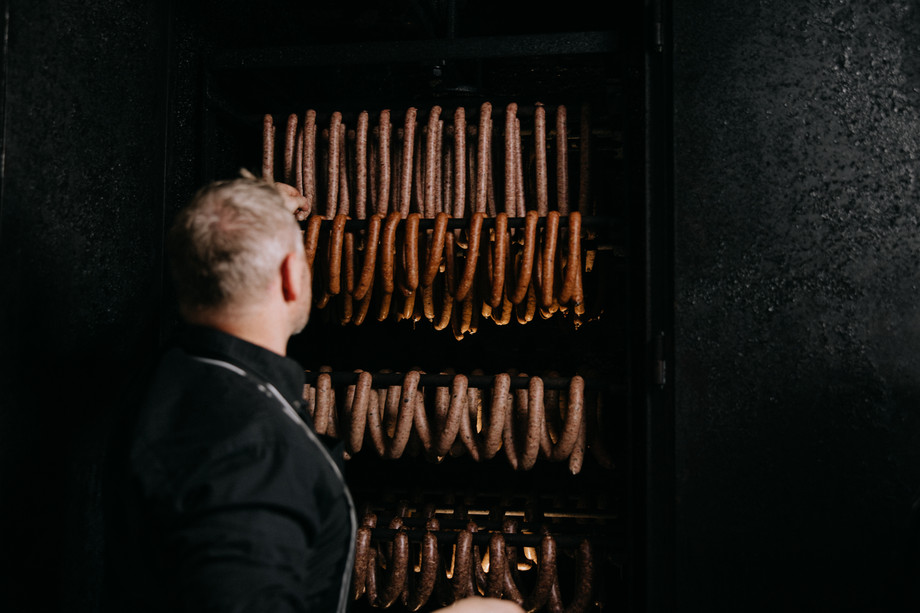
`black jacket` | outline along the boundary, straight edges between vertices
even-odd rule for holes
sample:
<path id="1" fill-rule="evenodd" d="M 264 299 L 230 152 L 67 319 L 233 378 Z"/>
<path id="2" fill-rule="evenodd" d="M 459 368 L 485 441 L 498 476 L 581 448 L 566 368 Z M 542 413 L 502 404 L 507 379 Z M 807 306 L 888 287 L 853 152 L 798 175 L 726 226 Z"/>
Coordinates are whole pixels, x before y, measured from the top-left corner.
<path id="1" fill-rule="evenodd" d="M 302 413 L 303 369 L 294 361 L 214 329 L 190 327 L 179 345 L 164 354 L 136 414 L 118 437 L 112 451 L 106 491 L 109 611 L 322 612 L 344 611 L 352 570 L 355 522 L 353 504 L 342 477 L 342 448 L 319 436 L 293 413 Z"/>

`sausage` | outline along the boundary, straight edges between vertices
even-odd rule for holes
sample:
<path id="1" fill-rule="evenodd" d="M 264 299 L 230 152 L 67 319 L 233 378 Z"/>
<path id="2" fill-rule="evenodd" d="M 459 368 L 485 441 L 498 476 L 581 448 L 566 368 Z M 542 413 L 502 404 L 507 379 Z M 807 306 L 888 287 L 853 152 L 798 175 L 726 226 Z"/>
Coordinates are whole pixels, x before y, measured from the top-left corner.
<path id="1" fill-rule="evenodd" d="M 517 444 L 518 435 L 517 431 L 517 413 L 522 412 L 521 401 L 526 402 L 526 390 L 523 399 L 521 397 L 520 390 L 515 390 L 510 394 L 510 398 L 512 406 L 506 411 L 502 436 L 502 446 L 509 463 L 514 470 L 519 470 L 519 456 Z M 522 409 L 526 414 L 526 404 Z"/>
<path id="2" fill-rule="evenodd" d="M 515 577 L 517 576 L 517 551 L 515 547 L 506 543 L 505 554 L 506 563 L 503 584 L 503 598 L 510 600 L 519 605 L 523 605 L 524 599 L 517 585 Z M 512 518 L 506 518 L 503 522 L 503 527 L 502 529 L 505 534 L 513 534 L 517 533 L 517 524 Z"/>
<path id="3" fill-rule="evenodd" d="M 262 134 L 263 142 L 262 171 L 262 179 L 270 183 L 273 182 L 274 154 L 274 133 L 273 118 L 271 114 L 265 114 L 263 117 L 263 130 Z"/>
<path id="4" fill-rule="evenodd" d="M 357 600 L 365 593 L 366 585 L 366 580 L 368 573 L 368 554 L 370 546 L 371 534 L 371 529 L 367 526 L 363 525 L 357 529 L 356 535 L 355 558 L 353 576 L 352 591 L 353 599 Z"/>
<path id="5" fill-rule="evenodd" d="M 481 105 L 479 117 L 477 176 L 477 190 L 475 204 L 475 212 L 486 212 L 486 207 L 489 173 L 489 152 L 491 141 L 491 112 L 492 108 L 490 102 L 485 102 Z"/>
<path id="6" fill-rule="evenodd" d="M 523 243 L 523 249 L 520 256 L 520 266 L 517 270 L 515 277 L 515 284 L 513 289 L 510 293 L 509 300 L 517 306 L 526 296 L 532 278 L 536 240 L 537 225 L 539 216 L 537 211 L 531 210 L 525 213 L 525 227 Z"/>
<path id="7" fill-rule="evenodd" d="M 558 299 L 560 304 L 566 304 L 572 299 L 575 294 L 581 264 L 580 260 L 581 242 L 580 236 L 581 232 L 581 213 L 578 211 L 571 211 L 568 216 L 568 226 L 567 230 L 568 240 L 568 248 L 565 277 Z"/>
<path id="8" fill-rule="evenodd" d="M 319 215 L 313 214 L 308 218 L 307 227 L 304 233 L 304 243 L 307 262 L 311 269 L 313 269 L 316 251 L 319 239 L 319 235 L 323 218 Z"/>
<path id="9" fill-rule="evenodd" d="M 525 214 L 524 181 L 523 175 L 522 148 L 520 126 L 520 118 L 515 119 L 515 145 L 514 149 L 515 175 L 515 215 L 522 218 Z"/>
<path id="10" fill-rule="evenodd" d="M 488 597 L 499 598 L 502 596 L 507 569 L 505 555 L 505 541 L 502 533 L 491 533 L 489 545 L 489 569 L 487 577 L 487 589 L 486 594 Z"/>
<path id="11" fill-rule="evenodd" d="M 290 184 L 293 182 L 294 170 L 294 158 L 297 130 L 298 117 L 296 113 L 291 113 L 288 118 L 286 128 L 286 134 L 283 167 L 284 182 Z"/>
<path id="12" fill-rule="evenodd" d="M 483 559 L 479 546 L 474 544 L 472 554 L 472 564 L 474 587 L 474 594 L 487 594 L 488 579 L 487 575 L 482 563 Z M 478 529 L 471 521 L 471 532 L 475 534 Z"/>
<path id="13" fill-rule="evenodd" d="M 372 390 L 369 396 L 368 409 L 366 414 L 367 424 L 367 431 L 374 449 L 379 457 L 385 456 L 386 448 L 385 432 L 382 424 L 381 411 L 384 405 L 384 400 L 381 400 L 381 394 L 385 399 L 386 390 Z"/>
<path id="14" fill-rule="evenodd" d="M 418 288 L 419 278 L 419 262 L 418 249 L 419 227 L 420 215 L 417 213 L 410 213 L 405 219 L 404 237 L 403 268 L 405 272 L 405 287 L 402 293 L 407 296 Z"/>
<path id="15" fill-rule="evenodd" d="M 469 425 L 469 413 L 468 378 L 462 374 L 457 374 L 453 377 L 449 399 L 449 407 L 444 425 L 440 432 L 435 445 L 435 455 L 442 456 L 447 454 L 457 437 L 461 424 L 465 420 Z"/>
<path id="16" fill-rule="evenodd" d="M 396 232 L 397 226 L 401 218 L 398 211 L 392 211 L 387 216 L 382 230 L 381 243 L 382 252 L 380 255 L 380 274 L 382 281 L 382 289 L 385 294 L 392 294 L 395 288 L 394 279 L 394 264 L 396 249 L 395 244 Z"/>
<path id="17" fill-rule="evenodd" d="M 378 128 L 378 155 L 379 173 L 377 201 L 377 214 L 386 215 L 389 209 L 390 185 L 390 140 L 391 136 L 390 115 L 390 111 L 385 109 L 380 112 Z"/>
<path id="18" fill-rule="evenodd" d="M 532 613 L 543 607 L 547 600 L 557 576 L 556 563 L 556 546 L 555 539 L 547 533 L 542 536 L 537 567 L 537 577 L 532 590 L 522 605 L 528 613 Z"/>
<path id="19" fill-rule="evenodd" d="M 438 529 L 438 523 L 436 519 L 430 519 L 421 544 L 421 571 L 414 587 L 410 592 L 407 607 L 409 611 L 417 611 L 427 602 L 433 591 L 436 582 L 440 559 L 437 538 L 435 533 Z"/>
<path id="20" fill-rule="evenodd" d="M 501 305 L 505 281 L 505 267 L 508 255 L 508 244 L 509 240 L 508 227 L 508 217 L 506 213 L 500 211 L 494 219 L 494 243 L 492 263 L 491 291 L 488 302 L 491 307 L 496 308 Z"/>
<path id="21" fill-rule="evenodd" d="M 453 184 L 454 190 L 452 215 L 456 218 L 462 218 L 465 213 L 466 187 L 466 126 L 465 111 L 464 107 L 457 107 L 454 114 L 454 141 Z"/>
<path id="22" fill-rule="evenodd" d="M 337 111 L 332 113 L 330 120 L 328 148 L 327 171 L 327 194 L 326 217 L 330 219 L 334 217 L 337 211 L 337 203 L 339 188 L 339 129 L 342 117 L 340 112 Z"/>
<path id="23" fill-rule="evenodd" d="M 408 568 L 409 546 L 408 535 L 404 528 L 400 528 L 393 540 L 392 554 L 387 562 L 387 578 L 385 587 L 379 599 L 379 606 L 384 609 L 393 605 L 405 589 L 408 577 Z"/>
<path id="24" fill-rule="evenodd" d="M 413 153 L 415 129 L 417 110 L 411 106 L 406 112 L 405 119 L 403 143 L 402 170 L 400 187 L 401 191 L 399 207 L 401 215 L 404 219 L 408 214 L 410 209 L 412 188 Z"/>
<path id="25" fill-rule="evenodd" d="M 585 102 L 580 109 L 580 141 L 579 146 L 580 150 L 579 195 L 579 201 L 578 210 L 584 215 L 590 215 L 590 197 L 590 139 L 591 135 L 590 118 L 590 106 Z"/>
<path id="26" fill-rule="evenodd" d="M 583 420 L 584 400 L 584 380 L 580 375 L 574 375 L 570 382 L 568 404 L 565 421 L 561 435 L 555 445 L 550 460 L 559 461 L 567 458 L 574 448 L 580 433 Z"/>
<path id="27" fill-rule="evenodd" d="M 341 279 L 342 249 L 344 238 L 344 230 L 347 216 L 343 214 L 337 214 L 333 220 L 328 248 L 328 271 L 327 292 L 331 295 L 338 295 L 341 290 Z"/>
<path id="28" fill-rule="evenodd" d="M 414 431 L 420 442 L 425 453 L 430 454 L 432 447 L 432 437 L 427 415 L 427 411 L 425 405 L 425 396 L 422 390 L 416 391 L 416 398 L 413 421 Z"/>
<path id="29" fill-rule="evenodd" d="M 541 256 L 542 270 L 540 306 L 547 308 L 552 305 L 554 298 L 554 285 L 555 255 L 558 231 L 559 213 L 556 211 L 549 211 L 545 219 L 546 221 L 544 232 L 543 251 Z"/>
<path id="30" fill-rule="evenodd" d="M 365 576 L 365 595 L 367 602 L 373 606 L 378 606 L 379 596 L 378 589 L 378 585 L 382 583 L 378 568 L 378 552 L 376 547 L 369 547 L 367 554 L 367 568 Z"/>
<path id="31" fill-rule="evenodd" d="M 574 446 L 568 458 L 568 465 L 570 472 L 574 475 L 578 474 L 581 470 L 586 450 L 586 419 L 581 419 L 577 438 Z"/>
<path id="32" fill-rule="evenodd" d="M 545 427 L 544 392 L 542 378 L 533 375 L 528 382 L 527 399 L 527 427 L 520 464 L 523 470 L 528 470 L 533 467 L 539 454 L 543 431 Z"/>
<path id="33" fill-rule="evenodd" d="M 422 157 L 427 158 L 427 154 L 421 142 L 421 134 L 426 134 L 428 129 L 426 124 L 420 132 L 415 134 L 412 172 L 413 182 L 413 187 L 410 208 L 414 205 L 415 210 L 424 216 L 425 214 L 425 196 L 426 192 L 425 181 L 425 174 L 423 170 L 425 163 Z"/>
<path id="34" fill-rule="evenodd" d="M 342 261 L 344 265 L 344 291 L 340 293 L 345 300 L 345 303 L 350 305 L 355 286 L 355 233 L 352 231 L 344 231 L 343 240 L 343 248 Z"/>
<path id="35" fill-rule="evenodd" d="M 351 406 L 351 410 L 346 412 L 349 424 L 349 430 L 348 449 L 353 454 L 359 452 L 362 447 L 367 421 L 367 417 L 370 400 L 372 379 L 371 372 L 361 371 L 358 376 L 358 380 L 354 387 L 354 396 Z"/>
<path id="36" fill-rule="evenodd" d="M 505 193 L 505 204 L 504 211 L 506 215 L 514 216 L 516 211 L 516 193 L 515 164 L 515 125 L 517 109 L 517 104 L 513 102 L 506 105 L 505 118 L 505 148 L 504 171 Z"/>
<path id="37" fill-rule="evenodd" d="M 536 205 L 539 216 L 544 217 L 548 211 L 548 189 L 547 170 L 546 137 L 545 109 L 543 105 L 539 103 L 535 107 L 534 123 L 535 121 L 534 133 L 535 137 L 536 183 Z"/>
<path id="38" fill-rule="evenodd" d="M 302 128 L 297 131 L 297 136 L 295 146 L 294 169 L 294 176 L 295 188 L 300 196 L 304 196 L 303 169 L 303 153 L 304 147 L 303 143 L 304 135 L 303 129 Z M 305 209 L 307 214 L 309 214 L 309 209 Z"/>
<path id="39" fill-rule="evenodd" d="M 461 414 L 459 434 L 460 439 L 469 454 L 474 461 L 479 461 L 480 457 L 479 449 L 480 447 L 479 437 L 476 430 L 476 423 L 479 412 L 481 408 L 481 389 L 474 387 L 468 387 L 467 392 L 468 398 L 466 404 L 467 410 Z"/>
<path id="40" fill-rule="evenodd" d="M 378 321 L 384 321 L 387 317 L 389 313 L 393 294 L 383 292 L 379 297 L 379 303 L 377 317 Z"/>
<path id="41" fill-rule="evenodd" d="M 354 208 L 355 218 L 364 220 L 367 216 L 367 142 L 368 121 L 369 119 L 367 111 L 361 111 L 358 117 L 356 129 L 355 151 L 356 167 L 356 188 Z"/>
<path id="42" fill-rule="evenodd" d="M 368 292 L 372 284 L 376 263 L 376 259 L 381 226 L 383 221 L 383 216 L 376 213 L 369 218 L 365 235 L 364 257 L 357 283 L 352 295 L 356 300 L 361 301 Z"/>
<path id="43" fill-rule="evenodd" d="M 463 274 L 458 283 L 457 288 L 453 297 L 455 301 L 463 301 L 467 296 L 473 284 L 479 254 L 482 226 L 485 216 L 485 212 L 476 212 L 470 217 L 469 236 L 469 243 L 466 252 L 466 261 Z"/>
<path id="44" fill-rule="evenodd" d="M 312 109 L 306 111 L 303 132 L 303 169 L 304 195 L 307 202 L 306 206 L 308 210 L 312 212 L 316 211 L 316 112 Z"/>
<path id="45" fill-rule="evenodd" d="M 481 455 L 486 459 L 491 459 L 497 453 L 501 446 L 510 395 L 510 375 L 506 373 L 498 373 L 493 379 L 491 399 L 489 406 L 489 420 L 488 429 L 484 437 L 482 449 L 480 449 Z"/>
<path id="46" fill-rule="evenodd" d="M 436 202 L 438 189 L 436 168 L 439 158 L 437 148 L 437 137 L 441 107 L 436 105 L 430 109 L 429 113 L 427 131 L 427 153 L 425 173 L 425 192 L 424 213 L 426 218 L 433 218 L 436 211 Z"/>
<path id="47" fill-rule="evenodd" d="M 386 388 L 385 393 L 382 398 L 383 416 L 383 430 L 384 434 L 388 439 L 392 439 L 395 435 L 399 413 L 401 385 L 391 385 Z"/>
<path id="48" fill-rule="evenodd" d="M 373 275 L 371 275 L 371 282 L 369 287 L 363 298 L 358 303 L 358 305 L 353 317 L 352 322 L 356 325 L 360 325 L 365 320 L 370 307 L 371 302 L 373 295 L 372 291 L 373 285 Z"/>
<path id="49" fill-rule="evenodd" d="M 350 207 L 349 186 L 347 174 L 346 151 L 346 128 L 344 124 L 339 124 L 339 149 L 338 153 L 339 157 L 339 192 L 337 210 L 337 214 L 343 214 L 350 215 Z"/>
<path id="50" fill-rule="evenodd" d="M 428 286 L 432 284 L 440 268 L 446 238 L 449 215 L 444 212 L 438 212 L 435 217 L 435 221 L 429 244 L 426 264 L 424 272 L 420 281 L 423 286 Z"/>
<path id="51" fill-rule="evenodd" d="M 459 600 L 472 595 L 476 592 L 473 575 L 472 543 L 473 539 L 471 529 L 469 525 L 464 529 L 459 531 L 455 548 L 453 570 L 451 581 L 454 599 Z"/>
<path id="52" fill-rule="evenodd" d="M 441 297 L 441 306 L 437 319 L 434 323 L 434 330 L 444 330 L 450 323 L 453 310 L 453 298 L 450 289 L 449 282 L 446 276 L 442 280 L 443 286 L 440 293 Z M 448 239 L 452 238 L 452 234 L 448 234 Z"/>
<path id="53" fill-rule="evenodd" d="M 594 572 L 593 558 L 591 544 L 588 539 L 583 539 L 580 544 L 576 553 L 575 589 L 573 598 L 565 609 L 565 613 L 583 613 L 588 610 L 592 603 Z"/>
<path id="54" fill-rule="evenodd" d="M 568 200 L 567 149 L 568 151 L 566 117 L 566 107 L 562 105 L 557 107 L 556 120 L 556 142 L 557 186 L 557 210 L 562 215 L 567 215 L 569 211 Z"/>
<path id="55" fill-rule="evenodd" d="M 334 399 L 332 398 L 331 377 L 329 373 L 325 372 L 318 374 L 316 385 L 317 390 L 316 395 L 316 408 L 314 414 L 314 428 L 317 433 L 322 434 L 326 434 L 332 421 L 332 415 L 334 408 Z"/>
<path id="56" fill-rule="evenodd" d="M 421 372 L 413 370 L 405 374 L 400 396 L 398 418 L 394 435 L 387 448 L 387 457 L 392 459 L 399 458 L 402 454 L 408 442 L 415 416 L 415 407 L 417 403 L 417 397 L 416 393 Z"/>

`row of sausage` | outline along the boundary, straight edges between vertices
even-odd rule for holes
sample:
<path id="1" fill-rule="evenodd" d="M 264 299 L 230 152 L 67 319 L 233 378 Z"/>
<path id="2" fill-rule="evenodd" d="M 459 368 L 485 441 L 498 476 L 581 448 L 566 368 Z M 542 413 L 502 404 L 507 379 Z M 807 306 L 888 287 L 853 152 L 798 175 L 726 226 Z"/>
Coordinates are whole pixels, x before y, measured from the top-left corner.
<path id="1" fill-rule="evenodd" d="M 422 371 L 414 370 L 404 373 L 401 384 L 377 386 L 371 372 L 358 370 L 356 381 L 345 386 L 334 386 L 330 369 L 320 369 L 313 382 L 305 385 L 304 394 L 316 432 L 343 439 L 348 458 L 368 447 L 381 458 L 397 459 L 407 453 L 438 462 L 445 458 L 466 455 L 476 461 L 490 460 L 502 453 L 515 470 L 530 470 L 540 458 L 553 462 L 566 462 L 572 474 L 581 472 L 586 455 L 590 454 L 603 468 L 613 468 L 614 461 L 607 444 L 610 417 L 605 415 L 605 394 L 598 390 L 586 390 L 584 377 L 575 374 L 564 389 L 546 389 L 542 377 L 515 373 L 516 384 L 512 390 L 512 373 L 499 373 L 492 376 L 488 387 L 472 387 L 466 374 L 453 374 L 448 385 L 420 386 Z"/>
<path id="2" fill-rule="evenodd" d="M 262 178 L 286 184 L 303 197 L 302 216 L 315 213 L 329 219 L 340 213 L 355 219 L 396 211 L 404 218 L 413 211 L 431 219 L 440 211 L 459 219 L 477 211 L 493 216 L 502 211 L 508 215 L 522 217 L 529 208 L 544 216 L 552 209 L 564 215 L 574 210 L 591 215 L 590 176 L 590 108 L 582 104 L 577 114 L 580 127 L 576 138 L 569 134 L 567 108 L 560 104 L 551 113 L 555 126 L 547 126 L 547 110 L 540 102 L 527 110 L 529 124 L 522 133 L 520 106 L 512 101 L 498 114 L 488 101 L 478 107 L 478 117 L 468 117 L 465 107 L 457 107 L 446 123 L 442 107 L 433 106 L 425 113 L 412 106 L 402 113 L 401 124 L 394 129 L 393 119 L 401 119 L 387 108 L 377 113 L 374 122 L 368 110 L 356 114 L 353 126 L 347 126 L 343 112 L 331 112 L 320 127 L 316 110 L 290 114 L 281 125 L 276 125 L 273 114 L 264 114 L 262 130 Z M 578 176 L 578 203 L 570 203 L 570 177 L 573 170 Z M 497 114 L 503 125 L 503 142 L 492 138 Z M 575 142 L 579 153 L 577 166 L 569 152 Z M 503 194 L 497 194 L 496 180 L 504 180 Z M 549 172 L 549 164 L 555 161 L 555 174 Z M 531 170 L 525 180 L 525 167 Z"/>
<path id="3" fill-rule="evenodd" d="M 380 532 L 375 513 L 366 513 L 357 532 L 352 590 L 353 600 L 364 599 L 374 607 L 385 608 L 396 606 L 410 611 L 445 606 L 462 598 L 479 595 L 512 600 L 531 613 L 538 611 L 553 613 L 581 613 L 596 606 L 595 573 L 595 548 L 591 538 L 581 536 L 572 551 L 560 550 L 557 537 L 544 527 L 539 535 L 539 544 L 530 548 L 515 543 L 518 529 L 514 519 L 505 520 L 501 530 L 483 535 L 473 520 L 460 529 L 442 530 L 438 517 L 428 517 L 422 531 L 410 531 L 398 515 L 387 524 L 385 537 L 376 537 Z M 560 576 L 571 583 L 562 586 Z"/>
<path id="4" fill-rule="evenodd" d="M 552 210 L 542 219 L 535 211 L 528 211 L 519 224 L 502 212 L 492 219 L 477 212 L 461 224 L 451 223 L 446 213 L 438 213 L 432 222 L 423 224 L 417 212 L 404 219 L 395 211 L 384 216 L 375 213 L 356 229 L 342 213 L 329 221 L 318 215 L 311 215 L 305 223 L 304 238 L 308 259 L 314 271 L 314 306 L 320 309 L 335 304 L 341 323 L 360 324 L 369 317 L 383 322 L 386 318 L 427 320 L 438 330 L 451 329 L 458 338 L 476 331 L 480 316 L 503 326 L 514 320 L 523 324 L 537 317 L 544 319 L 560 314 L 589 320 L 601 306 L 594 304 L 586 316 L 585 275 L 591 272 L 594 251 L 585 250 L 582 216 L 577 210 L 563 216 Z M 592 303 L 598 302 L 598 292 L 592 293 Z"/>

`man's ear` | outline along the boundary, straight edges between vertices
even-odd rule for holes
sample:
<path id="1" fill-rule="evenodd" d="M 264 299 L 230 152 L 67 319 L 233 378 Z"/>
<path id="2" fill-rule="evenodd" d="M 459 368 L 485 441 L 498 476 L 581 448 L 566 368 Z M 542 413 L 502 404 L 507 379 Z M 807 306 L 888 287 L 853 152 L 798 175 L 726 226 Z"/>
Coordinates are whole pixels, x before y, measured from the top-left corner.
<path id="1" fill-rule="evenodd" d="M 306 264 L 302 255 L 295 252 L 289 252 L 285 257 L 282 262 L 280 271 L 281 275 L 281 288 L 284 299 L 288 302 L 295 302 L 307 288 L 304 287 L 305 277 L 303 269 Z"/>

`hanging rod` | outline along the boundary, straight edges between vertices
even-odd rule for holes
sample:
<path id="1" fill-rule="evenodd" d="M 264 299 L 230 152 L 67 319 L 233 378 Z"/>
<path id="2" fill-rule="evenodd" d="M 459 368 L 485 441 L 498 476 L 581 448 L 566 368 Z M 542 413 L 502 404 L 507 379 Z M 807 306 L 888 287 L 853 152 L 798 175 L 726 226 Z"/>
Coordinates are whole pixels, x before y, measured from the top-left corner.
<path id="1" fill-rule="evenodd" d="M 349 371 L 337 371 L 322 373 L 315 371 L 305 371 L 305 382 L 311 385 L 315 384 L 319 374 L 330 374 L 332 385 L 345 385 L 356 384 L 360 373 Z M 372 386 L 378 388 L 402 385 L 406 372 L 387 373 L 381 372 L 372 372 Z M 451 387 L 455 375 L 449 374 L 428 374 L 422 373 L 419 379 L 419 387 Z M 627 393 L 627 385 L 620 383 L 616 383 L 590 378 L 585 378 L 585 390 L 604 390 L 614 393 Z M 483 388 L 491 387 L 495 379 L 494 375 L 473 375 L 465 374 L 468 381 L 468 387 Z M 544 389 L 567 389 L 571 381 L 571 377 L 542 377 Z M 536 375 L 522 376 L 511 375 L 510 380 L 510 389 L 518 389 L 527 388 L 531 377 Z"/>

